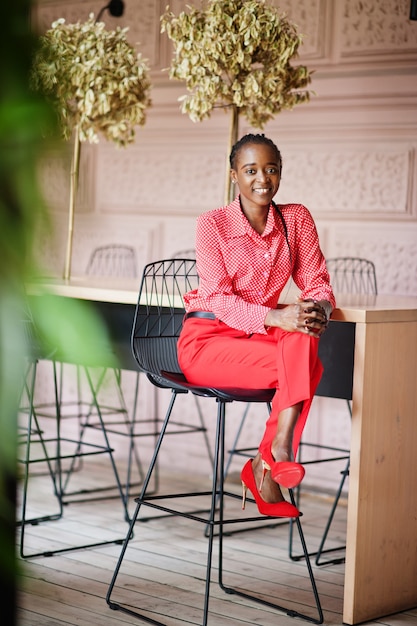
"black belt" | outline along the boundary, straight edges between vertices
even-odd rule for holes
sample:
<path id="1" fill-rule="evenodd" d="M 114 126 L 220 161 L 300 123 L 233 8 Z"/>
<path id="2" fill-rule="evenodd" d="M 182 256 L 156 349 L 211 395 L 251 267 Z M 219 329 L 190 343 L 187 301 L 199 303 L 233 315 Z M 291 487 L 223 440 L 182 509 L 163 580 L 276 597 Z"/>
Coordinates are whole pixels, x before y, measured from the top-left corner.
<path id="1" fill-rule="evenodd" d="M 184 321 L 185 320 L 189 318 L 199 318 L 215 320 L 216 318 L 215 314 L 213 312 L 205 311 L 191 311 L 193 312 L 186 313 L 184 317 Z"/>

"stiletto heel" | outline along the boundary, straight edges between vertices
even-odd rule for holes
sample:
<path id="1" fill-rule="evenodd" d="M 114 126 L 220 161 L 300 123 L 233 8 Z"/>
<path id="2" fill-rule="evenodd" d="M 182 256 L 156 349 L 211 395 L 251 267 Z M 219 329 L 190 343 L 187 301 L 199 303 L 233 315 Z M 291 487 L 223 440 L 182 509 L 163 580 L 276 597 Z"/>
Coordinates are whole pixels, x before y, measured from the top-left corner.
<path id="1" fill-rule="evenodd" d="M 257 487 L 253 471 L 252 461 L 250 458 L 243 468 L 241 474 L 241 478 L 243 490 L 243 496 L 242 509 L 245 509 L 246 499 L 246 493 L 248 488 L 250 490 L 254 498 L 259 511 L 263 515 L 275 517 L 288 517 L 292 518 L 301 516 L 299 510 L 292 504 L 286 501 L 283 501 L 275 503 L 266 503 L 261 497 Z"/>
<path id="2" fill-rule="evenodd" d="M 247 491 L 247 487 L 243 481 L 242 482 L 242 510 L 245 510 L 246 499 Z"/>

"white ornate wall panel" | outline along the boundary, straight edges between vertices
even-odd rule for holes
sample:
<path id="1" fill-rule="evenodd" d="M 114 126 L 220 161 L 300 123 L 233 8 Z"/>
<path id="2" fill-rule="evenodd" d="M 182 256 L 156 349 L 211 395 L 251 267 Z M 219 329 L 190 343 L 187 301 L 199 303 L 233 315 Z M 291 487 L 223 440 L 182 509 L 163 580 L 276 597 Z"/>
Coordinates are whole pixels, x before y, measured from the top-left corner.
<path id="1" fill-rule="evenodd" d="M 312 150 L 307 150 L 301 146 L 296 150 L 291 148 L 285 151 L 285 167 L 280 191 L 277 197 L 283 202 L 298 201 L 308 206 L 315 218 L 343 219 L 416 219 L 416 206 L 413 200 L 411 184 L 416 173 L 415 150 L 406 144 L 398 142 L 385 143 L 381 141 L 363 143 L 339 142 L 333 145 L 321 145 L 317 142 Z"/>
<path id="2" fill-rule="evenodd" d="M 410 0 L 317 0 L 309 1 L 277 0 L 273 3 L 287 13 L 303 35 L 303 44 L 300 49 L 300 58 L 304 61 L 308 60 L 315 66 L 354 63 L 367 63 L 381 60 L 391 63 L 397 59 L 414 60 L 417 52 L 417 27 L 409 19 Z"/>
<path id="3" fill-rule="evenodd" d="M 309 61 L 318 66 L 340 64 L 367 64 L 380 61 L 385 66 L 401 61 L 414 61 L 417 50 L 417 27 L 409 18 L 410 0 L 272 0 L 274 4 L 296 24 L 304 39 L 299 51 L 301 61 Z M 124 16 L 115 19 L 105 10 L 101 18 L 109 28 L 129 26 L 128 38 L 132 43 L 137 44 L 142 54 L 148 59 L 153 70 L 158 73 L 169 64 L 171 48 L 166 35 L 160 35 L 160 17 L 168 3 L 175 14 L 186 9 L 187 4 L 201 6 L 200 0 L 191 3 L 186 0 L 126 0 Z M 97 15 L 106 2 L 98 0 L 38 0 L 39 9 L 35 13 L 35 22 L 41 31 L 49 28 L 53 21 L 61 17 L 70 22 L 87 19 L 90 13 Z M 167 79 L 167 74 L 155 76 L 158 82 Z"/>
<path id="4" fill-rule="evenodd" d="M 327 250 L 327 256 L 358 256 L 368 258 L 376 264 L 378 289 L 379 293 L 409 295 L 417 295 L 417 224 L 410 224 L 406 230 L 399 225 L 362 223 L 360 229 L 348 223 L 342 223 L 331 228 L 330 244 Z"/>
<path id="5" fill-rule="evenodd" d="M 111 145 L 103 145 L 98 156 L 97 187 L 97 204 L 102 212 L 113 212 L 116 206 L 121 212 L 136 213 L 147 213 L 151 211 L 162 215 L 185 214 L 195 215 L 214 206 L 221 204 L 223 200 L 223 189 L 219 182 L 225 178 L 225 160 L 220 159 L 218 146 L 208 146 L 202 153 L 200 144 L 186 145 L 178 139 L 163 147 L 152 142 L 142 141 L 125 150 L 115 151 Z"/>
<path id="6" fill-rule="evenodd" d="M 281 11 L 289 17 L 298 28 L 298 32 L 302 35 L 302 44 L 299 50 L 300 56 L 303 60 L 325 59 L 328 48 L 328 38 L 326 34 L 329 32 L 331 4 L 328 0 L 301 0 L 295 3 L 290 0 L 283 0 L 273 2 Z"/>
<path id="7" fill-rule="evenodd" d="M 417 51 L 417 28 L 415 22 L 408 20 L 410 9 L 410 0 L 403 0 L 346 0 L 336 4 L 341 12 L 341 42 L 340 53 L 343 61 L 358 59 L 365 61 L 378 56 L 392 61 L 395 57 L 415 59 L 415 55 Z"/>

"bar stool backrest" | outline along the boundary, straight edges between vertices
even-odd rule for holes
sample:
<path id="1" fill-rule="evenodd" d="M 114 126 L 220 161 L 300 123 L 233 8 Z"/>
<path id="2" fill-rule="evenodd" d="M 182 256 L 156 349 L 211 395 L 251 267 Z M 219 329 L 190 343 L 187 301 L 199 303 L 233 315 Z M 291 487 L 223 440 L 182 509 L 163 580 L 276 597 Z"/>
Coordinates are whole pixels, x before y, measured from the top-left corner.
<path id="1" fill-rule="evenodd" d="M 137 266 L 135 249 L 130 246 L 118 244 L 112 244 L 98 247 L 92 252 L 86 270 L 87 275 L 102 276 L 115 276 L 129 278 L 137 278 Z"/>
<path id="2" fill-rule="evenodd" d="M 185 311 L 183 300 L 183 294 L 198 287 L 198 278 L 195 259 L 176 258 L 149 263 L 144 268 L 133 325 L 131 341 L 133 354 L 140 368 L 150 376 L 153 382 L 165 387 L 163 380 L 158 378 L 157 373 L 165 370 L 174 373 L 182 373 L 177 358 L 177 342 L 182 326 Z"/>
<path id="3" fill-rule="evenodd" d="M 376 270 L 373 262 L 364 258 L 354 257 L 335 257 L 326 259 L 327 268 L 330 275 L 332 287 L 336 293 L 345 294 L 366 294 L 377 295 L 377 289 Z"/>

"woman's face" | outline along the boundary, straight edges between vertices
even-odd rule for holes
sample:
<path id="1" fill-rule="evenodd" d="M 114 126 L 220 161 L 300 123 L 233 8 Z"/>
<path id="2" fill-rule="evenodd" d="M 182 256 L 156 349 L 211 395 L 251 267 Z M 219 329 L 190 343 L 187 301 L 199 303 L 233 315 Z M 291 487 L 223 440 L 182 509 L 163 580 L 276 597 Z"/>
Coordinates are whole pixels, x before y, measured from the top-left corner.
<path id="1" fill-rule="evenodd" d="M 233 182 L 238 184 L 242 203 L 245 208 L 269 207 L 270 203 L 278 190 L 280 182 L 281 163 L 277 161 L 277 156 L 272 147 L 264 144 L 245 144 L 236 155 L 236 169 L 231 169 L 231 178 Z"/>

